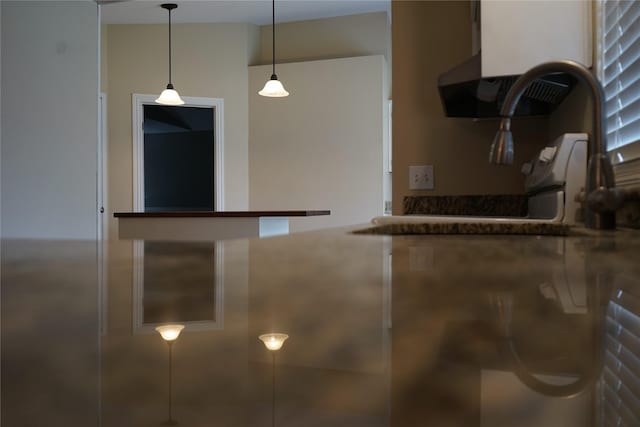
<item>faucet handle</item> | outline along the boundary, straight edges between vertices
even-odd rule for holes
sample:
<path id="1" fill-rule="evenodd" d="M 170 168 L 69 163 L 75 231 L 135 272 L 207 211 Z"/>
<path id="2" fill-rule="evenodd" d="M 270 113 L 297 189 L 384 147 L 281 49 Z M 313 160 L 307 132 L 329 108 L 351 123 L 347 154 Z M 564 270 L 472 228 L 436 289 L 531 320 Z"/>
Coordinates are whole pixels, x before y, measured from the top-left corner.
<path id="1" fill-rule="evenodd" d="M 609 188 L 600 187 L 594 190 L 586 196 L 586 202 L 590 209 L 596 212 L 613 212 L 620 208 L 626 198 L 625 191 L 617 187 Z"/>

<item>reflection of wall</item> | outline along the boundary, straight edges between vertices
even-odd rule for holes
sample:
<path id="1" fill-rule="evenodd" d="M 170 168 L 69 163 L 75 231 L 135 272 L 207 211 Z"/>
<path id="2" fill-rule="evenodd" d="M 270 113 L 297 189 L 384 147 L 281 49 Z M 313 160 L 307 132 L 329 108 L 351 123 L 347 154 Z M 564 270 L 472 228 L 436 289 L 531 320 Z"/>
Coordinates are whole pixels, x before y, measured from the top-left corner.
<path id="1" fill-rule="evenodd" d="M 2 425 L 32 427 L 46 426 L 55 427 L 95 425 L 98 418 L 99 382 L 98 329 L 96 251 L 95 242 L 45 242 L 41 240 L 2 241 L 2 293 Z"/>
<path id="2" fill-rule="evenodd" d="M 250 335 L 256 337 L 262 333 L 275 331 L 288 333 L 291 337 L 285 344 L 286 350 L 279 356 L 282 363 L 299 367 L 378 374 L 385 369 L 383 342 L 384 329 L 383 314 L 383 268 L 386 261 L 384 243 L 365 245 L 347 235 L 337 233 L 298 235 L 251 240 L 249 248 L 249 309 Z M 251 358 L 256 361 L 269 361 L 263 346 L 256 346 Z M 349 261 L 336 257 L 334 252 L 321 249 L 330 241 L 333 249 L 343 252 Z M 313 266 L 308 262 L 310 253 L 313 257 Z"/>
<path id="3" fill-rule="evenodd" d="M 435 82 L 439 75 L 469 58 L 471 54 L 471 28 L 469 16 L 469 2 L 455 1 L 392 1 L 393 80 L 394 136 L 393 168 L 394 172 L 393 193 L 394 213 L 401 213 L 403 197 L 409 195 L 431 194 L 436 195 L 522 193 L 524 184 L 520 171 L 520 164 L 531 157 L 547 140 L 547 125 L 544 119 L 514 120 L 514 136 L 517 140 L 513 167 L 499 167 L 488 164 L 489 147 L 498 125 L 497 121 L 475 122 L 469 119 L 445 118 Z M 408 165 L 434 164 L 435 190 L 430 192 L 408 191 Z"/>
<path id="4" fill-rule="evenodd" d="M 304 425 L 306 420 L 323 420 L 325 425 L 374 426 L 387 425 L 389 397 L 388 382 L 388 331 L 384 320 L 383 293 L 385 254 L 384 243 L 366 245 L 341 233 L 297 235 L 250 241 L 249 250 L 249 357 L 252 388 L 255 399 L 251 425 L 259 425 L 260 407 L 269 403 L 271 365 L 270 354 L 255 337 L 262 333 L 275 331 L 288 333 L 290 337 L 276 357 L 278 393 L 276 403 L 279 420 L 296 420 L 298 425 Z M 344 253 L 349 262 L 336 258 L 334 252 L 322 250 L 330 241 L 332 249 Z M 313 265 L 308 264 L 310 255 L 313 259 Z"/>
<path id="5" fill-rule="evenodd" d="M 181 95 L 220 98 L 225 100 L 224 122 L 225 142 L 225 210 L 246 210 L 248 206 L 248 116 L 247 67 L 256 51 L 258 33 L 256 27 L 248 24 L 178 24 L 173 27 L 173 83 Z M 111 211 L 132 211 L 132 172 L 131 93 L 157 94 L 167 85 L 167 25 L 108 25 L 108 99 L 109 141 L 109 202 Z M 117 229 L 113 218 L 110 227 L 111 237 L 115 236 Z"/>
<path id="6" fill-rule="evenodd" d="M 2 237 L 96 239 L 96 191 L 97 79 L 98 29 L 96 4 L 91 2 L 3 2 L 2 25 L 2 140 Z"/>
<path id="7" fill-rule="evenodd" d="M 215 243 L 191 243 L 155 242 L 144 242 L 143 283 L 139 284 L 142 288 L 142 324 L 151 324 L 201 322 L 213 322 L 220 321 L 220 313 L 216 313 L 216 287 L 220 285 L 216 283 L 216 262 Z M 175 259 L 181 259 L 181 264 L 175 264 Z"/>
<path id="8" fill-rule="evenodd" d="M 174 417 L 182 425 L 209 425 L 213 422 L 223 425 L 238 426 L 247 425 L 245 409 L 241 404 L 247 400 L 247 367 L 248 363 L 247 312 L 247 241 L 234 240 L 221 243 L 226 258 L 223 266 L 225 283 L 224 298 L 224 329 L 195 331 L 188 325 L 174 345 L 173 354 Z M 134 243 L 130 241 L 110 241 L 110 247 L 108 296 L 106 300 L 107 322 L 106 335 L 102 337 L 102 426 L 125 426 L 158 425 L 167 418 L 167 346 L 156 332 L 144 333 L 131 333 L 134 322 L 134 302 L 132 247 Z M 200 256 L 200 251 L 180 253 L 178 243 L 171 243 L 172 249 L 161 256 L 165 272 L 177 282 L 192 279 L 214 262 L 210 256 Z M 207 246 L 200 243 L 189 243 L 188 248 Z"/>
<path id="9" fill-rule="evenodd" d="M 383 202 L 383 120 L 386 104 L 383 93 L 384 61 L 382 56 L 363 57 L 299 63 L 281 64 L 276 70 L 292 95 L 284 99 L 267 99 L 256 94 L 270 74 L 270 66 L 250 67 L 250 208 L 256 210 L 293 209 L 331 209 L 331 216 L 291 219 L 291 232 L 334 226 L 366 223 L 374 216 L 382 214 Z"/>

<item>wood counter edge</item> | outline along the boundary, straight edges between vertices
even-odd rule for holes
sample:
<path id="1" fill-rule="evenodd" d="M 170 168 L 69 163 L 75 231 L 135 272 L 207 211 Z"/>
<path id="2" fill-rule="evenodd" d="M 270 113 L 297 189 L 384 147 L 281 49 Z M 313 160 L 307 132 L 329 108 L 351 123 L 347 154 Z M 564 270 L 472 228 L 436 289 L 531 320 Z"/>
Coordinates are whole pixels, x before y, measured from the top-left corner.
<path id="1" fill-rule="evenodd" d="M 241 217 L 302 217 L 330 215 L 330 210 L 289 210 L 287 211 L 172 211 L 150 212 L 116 212 L 112 215 L 116 218 L 192 218 Z"/>

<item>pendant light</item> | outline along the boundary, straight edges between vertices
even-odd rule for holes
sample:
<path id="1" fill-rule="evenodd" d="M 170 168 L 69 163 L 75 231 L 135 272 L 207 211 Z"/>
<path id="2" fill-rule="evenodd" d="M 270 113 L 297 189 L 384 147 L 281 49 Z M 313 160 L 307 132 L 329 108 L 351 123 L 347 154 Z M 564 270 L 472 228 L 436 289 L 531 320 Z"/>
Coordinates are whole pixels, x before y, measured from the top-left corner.
<path id="1" fill-rule="evenodd" d="M 287 92 L 282 84 L 279 80 L 275 72 L 275 0 L 272 0 L 272 68 L 272 74 L 270 78 L 266 83 L 262 90 L 258 92 L 260 96 L 271 97 L 285 97 L 289 95 L 289 92 Z"/>
<path id="2" fill-rule="evenodd" d="M 166 3 L 161 5 L 162 8 L 167 10 L 169 15 L 169 33 L 169 56 L 168 54 L 169 62 L 169 81 L 165 90 L 161 94 L 155 101 L 157 103 L 167 105 L 181 105 L 185 104 L 178 93 L 174 88 L 171 81 L 172 74 L 171 37 L 171 11 L 177 8 L 177 4 L 170 3 Z"/>

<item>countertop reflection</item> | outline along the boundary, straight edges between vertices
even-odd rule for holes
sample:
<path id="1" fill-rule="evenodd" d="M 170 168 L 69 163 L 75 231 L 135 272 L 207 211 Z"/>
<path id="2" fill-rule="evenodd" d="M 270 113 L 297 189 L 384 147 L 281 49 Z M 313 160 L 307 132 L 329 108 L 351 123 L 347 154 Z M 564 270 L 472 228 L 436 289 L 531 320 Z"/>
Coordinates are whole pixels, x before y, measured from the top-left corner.
<path id="1" fill-rule="evenodd" d="M 640 425 L 640 266 L 636 262 L 640 247 L 640 233 L 621 230 L 614 233 L 586 233 L 582 236 L 376 236 L 351 234 L 347 228 L 270 238 L 211 242 L 112 241 L 97 248 L 94 242 L 2 241 L 2 424 L 8 426 L 144 426 L 174 423 L 185 426 L 506 426 L 570 426 Z M 286 343 L 265 341 L 268 333 L 287 334 Z"/>

